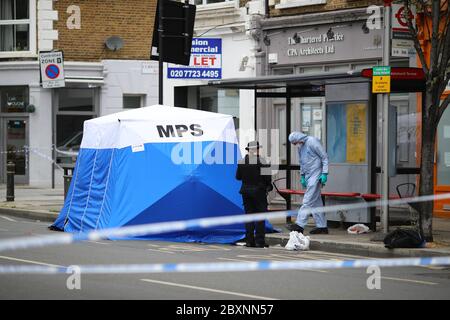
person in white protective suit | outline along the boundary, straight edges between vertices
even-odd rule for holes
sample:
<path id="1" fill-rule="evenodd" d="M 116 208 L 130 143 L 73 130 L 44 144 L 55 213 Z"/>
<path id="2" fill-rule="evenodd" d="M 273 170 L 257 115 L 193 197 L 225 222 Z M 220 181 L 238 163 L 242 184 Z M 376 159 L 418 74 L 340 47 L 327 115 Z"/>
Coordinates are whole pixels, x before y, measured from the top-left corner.
<path id="1" fill-rule="evenodd" d="M 298 146 L 298 151 L 300 162 L 301 185 L 306 189 L 303 199 L 303 203 L 299 210 L 296 222 L 287 227 L 292 231 L 304 232 L 304 228 L 307 223 L 312 208 L 318 208 L 323 207 L 321 195 L 321 188 L 327 183 L 328 169 L 328 157 L 326 152 L 318 139 L 300 132 L 292 132 L 289 136 L 289 141 L 294 145 Z M 323 212 L 317 212 L 312 214 L 317 227 L 311 230 L 309 234 L 328 234 L 327 221 Z"/>

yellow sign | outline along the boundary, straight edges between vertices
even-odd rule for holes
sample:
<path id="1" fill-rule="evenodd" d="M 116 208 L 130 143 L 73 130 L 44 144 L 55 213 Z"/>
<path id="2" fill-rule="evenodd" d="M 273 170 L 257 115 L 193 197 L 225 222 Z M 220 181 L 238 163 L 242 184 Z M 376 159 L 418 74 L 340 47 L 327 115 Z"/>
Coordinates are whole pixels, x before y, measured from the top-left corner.
<path id="1" fill-rule="evenodd" d="M 352 163 L 364 163 L 366 160 L 366 144 L 367 136 L 366 113 L 366 109 L 367 109 L 365 104 L 348 104 L 347 111 L 347 162 Z"/>
<path id="2" fill-rule="evenodd" d="M 382 76 L 373 76 L 372 79 L 372 93 L 390 93 L 391 89 L 391 77 L 389 76 L 384 75 Z"/>

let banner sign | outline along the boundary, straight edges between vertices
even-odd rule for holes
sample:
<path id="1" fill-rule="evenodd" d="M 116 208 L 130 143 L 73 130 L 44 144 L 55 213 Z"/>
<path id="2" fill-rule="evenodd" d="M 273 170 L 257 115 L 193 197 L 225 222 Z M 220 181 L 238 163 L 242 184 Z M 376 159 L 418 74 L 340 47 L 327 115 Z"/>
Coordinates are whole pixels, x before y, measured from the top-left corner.
<path id="1" fill-rule="evenodd" d="M 389 66 L 381 66 L 377 67 L 373 67 L 372 86 L 372 93 L 390 93 L 391 89 L 391 67 Z"/>

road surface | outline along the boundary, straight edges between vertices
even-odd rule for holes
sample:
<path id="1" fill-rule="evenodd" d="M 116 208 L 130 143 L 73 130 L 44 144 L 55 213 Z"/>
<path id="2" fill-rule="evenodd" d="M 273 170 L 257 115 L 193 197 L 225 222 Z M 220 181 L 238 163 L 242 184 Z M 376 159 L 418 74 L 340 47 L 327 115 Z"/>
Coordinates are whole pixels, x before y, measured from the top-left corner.
<path id="1" fill-rule="evenodd" d="M 68 289 L 68 275 L 0 275 L 0 299 L 98 299 L 205 300 L 252 299 L 256 300 L 301 299 L 450 299 L 450 267 L 431 267 L 381 268 L 380 289 L 368 289 L 367 280 L 371 275 L 364 269 L 305 270 L 297 271 L 269 271 L 209 273 L 82 275 L 80 279 L 80 289 Z M 112 241 L 103 240 L 85 242 L 81 244 L 14 251 L 0 252 L 0 264 L 4 265 L 11 264 L 65 266 L 91 264 L 171 263 L 190 262 L 217 262 L 275 260 L 279 261 L 300 260 L 340 260 L 362 258 L 366 257 L 316 251 L 300 252 L 290 252 L 281 247 L 274 247 L 262 249 L 228 245 L 213 245 L 147 241 Z M 55 234 L 47 229 L 48 223 L 5 216 L 0 216 L 0 239 L 45 234 Z"/>

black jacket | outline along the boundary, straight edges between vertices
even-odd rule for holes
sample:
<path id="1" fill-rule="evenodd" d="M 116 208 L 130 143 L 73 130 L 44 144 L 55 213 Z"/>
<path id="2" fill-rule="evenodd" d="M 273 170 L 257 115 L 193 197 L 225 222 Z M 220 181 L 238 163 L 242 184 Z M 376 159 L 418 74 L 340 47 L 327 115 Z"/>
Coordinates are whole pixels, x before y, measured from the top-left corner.
<path id="1" fill-rule="evenodd" d="M 267 173 L 262 175 L 261 170 L 263 168 L 270 168 L 270 165 L 265 162 L 263 158 L 259 157 L 251 157 L 247 154 L 243 160 L 239 161 L 238 166 L 236 173 L 236 179 L 242 181 L 242 185 L 240 191 L 241 194 L 251 194 L 255 195 L 260 194 L 265 194 L 273 189 L 271 182 L 271 177 L 268 173 L 270 169 L 266 169 Z"/>

